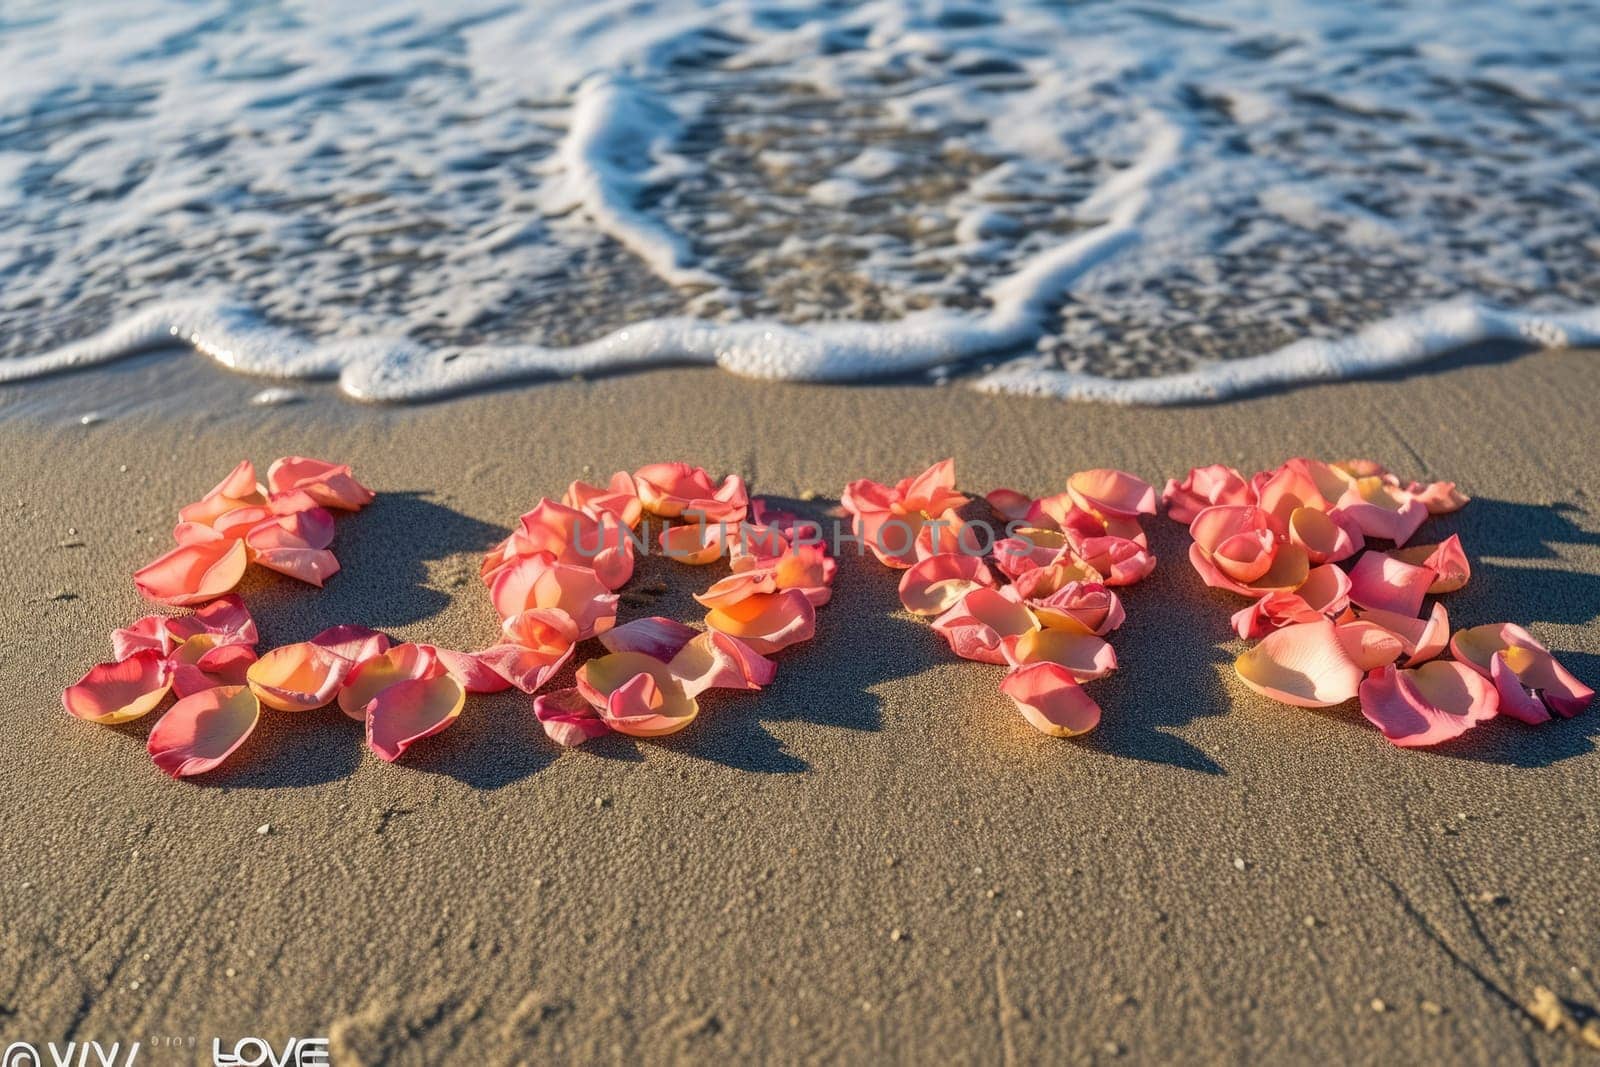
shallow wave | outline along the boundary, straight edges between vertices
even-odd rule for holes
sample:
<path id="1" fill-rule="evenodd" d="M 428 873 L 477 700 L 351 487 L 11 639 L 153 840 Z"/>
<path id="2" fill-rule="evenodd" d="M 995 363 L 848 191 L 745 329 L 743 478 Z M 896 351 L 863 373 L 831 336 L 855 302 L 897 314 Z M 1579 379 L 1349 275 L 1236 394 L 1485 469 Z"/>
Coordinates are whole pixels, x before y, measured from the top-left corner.
<path id="1" fill-rule="evenodd" d="M 9 61 L 0 138 L 0 382 L 68 369 L 180 339 L 229 368 L 274 377 L 335 377 L 354 398 L 408 401 L 500 382 L 699 362 L 760 378 L 849 381 L 922 372 L 964 375 L 981 389 L 1133 403 L 1185 402 L 1390 369 L 1488 338 L 1595 345 L 1600 255 L 1592 224 L 1600 205 L 1600 19 L 1593 5 L 1257 4 L 1241 0 L 1182 6 L 902 1 L 798 9 L 726 0 L 696 4 L 619 0 L 481 5 L 444 15 L 331 2 L 298 15 L 129 3 L 95 14 L 46 7 L 0 23 L 0 61 Z"/>

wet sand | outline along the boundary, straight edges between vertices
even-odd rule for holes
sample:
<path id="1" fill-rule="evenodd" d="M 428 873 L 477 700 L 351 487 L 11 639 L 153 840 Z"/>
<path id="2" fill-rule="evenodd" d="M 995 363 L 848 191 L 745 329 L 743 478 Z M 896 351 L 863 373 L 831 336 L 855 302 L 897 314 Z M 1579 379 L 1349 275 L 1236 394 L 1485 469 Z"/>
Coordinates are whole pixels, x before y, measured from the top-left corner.
<path id="1" fill-rule="evenodd" d="M 1544 986 L 1580 1021 L 1600 1004 L 1599 710 L 1537 729 L 1497 721 L 1429 754 L 1394 750 L 1349 707 L 1319 714 L 1267 703 L 1234 681 L 1228 599 L 1205 589 L 1184 561 L 1185 532 L 1163 518 L 1148 523 L 1161 566 L 1128 594 L 1118 673 L 1092 688 L 1106 715 L 1097 733 L 1069 743 L 1035 734 L 996 690 L 1000 669 L 955 660 L 929 629 L 898 610 L 893 572 L 847 556 L 814 642 L 782 655 L 778 682 L 760 694 L 714 694 L 691 729 L 658 743 L 615 739 L 560 753 L 516 693 L 473 699 L 458 725 L 389 767 L 364 750 L 359 728 L 334 711 L 271 714 L 229 766 L 192 784 L 166 780 L 143 753 L 151 720 L 109 729 L 69 719 L 58 691 L 109 652 L 107 632 L 147 611 L 128 575 L 168 544 L 173 513 L 237 462 L 295 452 L 350 462 L 380 498 L 337 528 L 341 572 L 324 591 L 255 575 L 242 587 L 268 648 L 346 621 L 459 648 L 488 642 L 496 620 L 476 576 L 478 557 L 534 499 L 579 477 L 676 457 L 747 476 L 755 492 L 819 513 L 852 477 L 896 478 L 953 454 L 964 489 L 1056 490 L 1075 468 L 1120 465 L 1155 482 L 1207 461 L 1257 469 L 1293 454 L 1373 456 L 1407 476 L 1456 479 L 1475 501 L 1424 533 L 1460 532 L 1474 561 L 1472 584 L 1446 601 L 1456 625 L 1522 621 L 1590 685 L 1600 681 L 1600 462 L 1593 444 L 1600 361 L 1592 351 L 1452 359 L 1405 378 L 1314 387 L 1225 405 L 1160 411 L 1079 406 L 916 385 L 839 388 L 752 383 L 700 368 L 538 386 L 402 409 L 353 407 L 320 389 L 284 408 L 248 404 L 262 386 L 177 354 L 0 392 L 0 684 L 10 736 L 0 750 L 0 1031 L 9 1040 L 143 1040 L 143 1064 L 209 1062 L 211 1038 L 330 1036 L 338 1063 L 730 1060 L 1151 1061 L 1576 1061 L 1593 1054 L 1568 1032 L 1548 1033 L 1525 1007 Z M 670 591 L 623 612 L 685 614 L 706 573 L 663 569 Z"/>

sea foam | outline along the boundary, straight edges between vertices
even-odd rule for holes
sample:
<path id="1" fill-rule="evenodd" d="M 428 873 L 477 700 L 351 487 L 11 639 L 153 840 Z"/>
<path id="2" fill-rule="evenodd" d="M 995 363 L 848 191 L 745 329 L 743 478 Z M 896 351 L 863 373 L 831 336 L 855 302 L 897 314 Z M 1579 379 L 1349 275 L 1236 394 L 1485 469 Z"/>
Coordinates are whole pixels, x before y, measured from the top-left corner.
<path id="1" fill-rule="evenodd" d="M 1488 338 L 1551 346 L 1600 344 L 1592 168 L 1600 163 L 1596 21 L 1524 18 L 1483 3 L 1440 12 L 1383 4 L 1311 5 L 1101 8 L 883 0 L 847 8 L 779 9 L 727 0 L 696 5 L 630 0 L 552 2 L 383 15 L 336 2 L 270 27 L 130 4 L 102 27 L 60 12 L 12 29 L 0 49 L 14 73 L 0 97 L 15 118 L 0 126 L 0 199 L 14 219 L 0 265 L 0 383 L 60 372 L 176 342 L 242 373 L 282 379 L 333 378 L 355 399 L 406 402 L 505 382 L 701 363 L 753 378 L 837 382 L 951 372 L 983 390 L 1135 404 L 1192 402 L 1403 367 Z"/>

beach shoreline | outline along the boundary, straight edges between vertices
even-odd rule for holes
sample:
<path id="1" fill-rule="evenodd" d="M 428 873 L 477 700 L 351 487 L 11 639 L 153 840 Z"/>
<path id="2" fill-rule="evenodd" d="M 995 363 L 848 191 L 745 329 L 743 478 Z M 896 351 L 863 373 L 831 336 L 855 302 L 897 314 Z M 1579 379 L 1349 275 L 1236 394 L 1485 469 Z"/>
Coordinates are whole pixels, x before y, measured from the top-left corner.
<path id="1" fill-rule="evenodd" d="M 508 389 L 405 407 L 351 405 L 328 383 L 298 385 L 295 403 L 251 403 L 272 382 L 234 376 L 184 353 L 166 353 L 0 390 L 0 472 L 4 472 L 0 679 L 14 736 L 0 751 L 0 833 L 10 863 L 0 883 L 0 1031 L 23 1040 L 197 1038 L 194 1049 L 145 1046 L 142 1063 L 210 1061 L 210 1038 L 330 1036 L 337 1062 L 744 1059 L 1161 1061 L 1457 1058 L 1565 1062 L 1584 1055 L 1571 1034 L 1546 1032 L 1526 1007 L 1543 987 L 1582 1011 L 1600 1008 L 1600 905 L 1588 890 L 1600 861 L 1595 710 L 1536 729 L 1497 721 L 1431 753 L 1392 749 L 1352 707 L 1314 713 L 1267 703 L 1235 680 L 1227 598 L 1205 589 L 1185 561 L 1186 533 L 1162 516 L 1147 522 L 1159 567 L 1129 594 L 1116 674 L 1092 687 L 1106 714 L 1096 733 L 1072 742 L 1038 736 L 997 691 L 1000 670 L 960 661 L 897 605 L 894 573 L 847 555 L 815 641 L 782 656 L 778 682 L 759 694 L 718 694 L 692 728 L 661 742 L 607 741 L 560 753 L 517 693 L 473 698 L 458 725 L 385 766 L 337 711 L 266 720 L 234 762 L 193 784 L 166 780 L 143 752 L 148 720 L 110 729 L 69 719 L 59 690 L 108 653 L 106 634 L 147 612 L 128 575 L 168 546 L 173 515 L 240 460 L 299 453 L 351 464 L 379 499 L 337 527 L 340 572 L 322 591 L 255 574 L 241 588 L 269 648 L 347 621 L 458 649 L 486 644 L 495 630 L 477 559 L 537 497 L 655 460 L 678 459 L 747 478 L 754 494 L 821 511 L 856 477 L 892 481 L 953 455 L 962 490 L 1057 491 L 1072 470 L 1119 466 L 1155 483 L 1211 461 L 1257 470 L 1294 455 L 1373 457 L 1407 478 L 1457 480 L 1474 502 L 1427 528 L 1463 536 L 1475 575 L 1448 603 L 1455 626 L 1520 621 L 1590 685 L 1600 678 L 1600 465 L 1590 444 L 1600 365 L 1592 350 L 1487 358 L 1469 353 L 1384 379 L 1317 385 L 1222 404 L 1141 410 L 901 383 L 844 387 L 757 382 L 694 367 Z M 669 589 L 647 613 L 685 615 L 704 577 L 665 575 Z"/>

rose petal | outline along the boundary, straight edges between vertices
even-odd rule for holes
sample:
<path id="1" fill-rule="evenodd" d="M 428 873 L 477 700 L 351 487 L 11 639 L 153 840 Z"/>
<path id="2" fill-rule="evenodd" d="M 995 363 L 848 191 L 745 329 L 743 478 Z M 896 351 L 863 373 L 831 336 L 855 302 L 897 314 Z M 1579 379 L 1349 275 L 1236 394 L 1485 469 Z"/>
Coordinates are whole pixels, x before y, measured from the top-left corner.
<path id="1" fill-rule="evenodd" d="M 1014 701 L 1026 721 L 1040 732 L 1056 737 L 1070 737 L 1088 732 L 1098 725 L 1101 714 L 1100 708 L 1074 678 L 1070 671 L 1052 662 L 1038 662 L 1021 667 L 1009 673 L 1000 685 L 1000 690 Z"/>
<path id="2" fill-rule="evenodd" d="M 606 514 L 598 520 L 582 511 L 547 499 L 541 499 L 533 509 L 520 517 L 518 529 L 501 549 L 502 563 L 519 556 L 547 554 L 556 562 L 592 569 L 609 590 L 618 589 L 631 578 L 634 566 L 633 542 L 627 528 L 614 515 Z"/>
<path id="3" fill-rule="evenodd" d="M 1006 663 L 1003 641 L 1037 628 L 1038 622 L 1030 610 L 1023 604 L 987 587 L 972 589 L 957 605 L 933 621 L 933 627 L 948 643 L 957 656 L 979 662 Z"/>
<path id="4" fill-rule="evenodd" d="M 770 654 L 790 645 L 808 640 L 814 635 L 815 610 L 803 592 L 791 589 L 769 594 L 758 594 L 727 608 L 710 611 L 705 620 L 707 627 L 743 640 L 758 653 Z"/>
<path id="5" fill-rule="evenodd" d="M 1437 576 L 1430 568 L 1415 566 L 1383 553 L 1368 551 L 1362 555 L 1350 572 L 1351 587 L 1350 598 L 1358 606 L 1417 617 L 1428 590 Z"/>
<path id="6" fill-rule="evenodd" d="M 614 472 L 608 486 L 600 487 L 579 481 L 571 482 L 561 501 L 569 507 L 577 508 L 595 516 L 604 513 L 612 514 L 629 527 L 636 527 L 643 515 L 643 506 L 638 497 L 637 487 L 632 475 L 625 471 Z"/>
<path id="7" fill-rule="evenodd" d="M 1109 535 L 1080 540 L 1073 548 L 1083 564 L 1102 575 L 1104 584 L 1111 586 L 1124 586 L 1134 584 L 1152 573 L 1156 565 L 1156 558 L 1145 547 L 1134 541 L 1120 536 Z"/>
<path id="8" fill-rule="evenodd" d="M 178 606 L 200 604 L 218 597 L 232 589 L 242 577 L 248 562 L 247 549 L 241 541 L 221 539 L 209 543 L 181 545 L 135 572 L 134 580 L 141 593 L 151 600 Z"/>
<path id="9" fill-rule="evenodd" d="M 357 721 L 365 721 L 369 704 L 385 689 L 404 681 L 436 677 L 447 672 L 447 668 L 440 660 L 433 646 L 410 643 L 402 643 L 361 661 L 349 671 L 337 693 L 338 705 L 345 715 Z"/>
<path id="10" fill-rule="evenodd" d="M 1428 510 L 1423 503 L 1388 484 L 1378 477 L 1357 478 L 1338 502 L 1337 512 L 1356 524 L 1367 538 L 1384 538 L 1392 541 L 1398 546 L 1403 545 L 1428 517 Z"/>
<path id="11" fill-rule="evenodd" d="M 1007 577 L 1014 581 L 1029 571 L 1055 562 L 1071 551 L 1066 537 L 1062 532 L 1033 527 L 1014 530 L 1013 535 L 997 542 L 994 549 L 994 565 Z"/>
<path id="12" fill-rule="evenodd" d="M 1364 546 L 1364 538 L 1357 527 L 1346 520 L 1333 518 L 1322 511 L 1310 508 L 1297 508 L 1290 513 L 1287 525 L 1289 540 L 1306 550 L 1308 558 L 1314 564 L 1339 562 L 1352 556 Z"/>
<path id="13" fill-rule="evenodd" d="M 698 524 L 691 523 L 667 528 L 660 534 L 660 543 L 664 554 L 675 562 L 699 566 L 713 563 L 722 556 L 726 545 L 729 528 L 720 523 Z"/>
<path id="14" fill-rule="evenodd" d="M 672 676 L 667 664 L 638 652 L 622 652 L 591 659 L 577 670 L 577 689 L 612 729 L 637 737 L 663 736 L 680 730 L 692 722 L 698 712 L 697 702 L 686 694 L 678 680 Z"/>
<path id="15" fill-rule="evenodd" d="M 434 677 L 402 681 L 381 690 L 369 703 L 366 718 L 366 735 L 369 748 L 383 760 L 394 763 L 415 741 L 438 733 L 450 726 L 459 715 L 464 704 L 465 692 L 460 683 L 446 672 Z"/>
<path id="16" fill-rule="evenodd" d="M 691 723 L 698 713 L 697 701 L 683 693 L 670 679 L 662 683 L 652 674 L 640 673 L 609 694 L 606 707 L 598 712 L 611 729 L 636 737 L 658 737 L 677 732 Z"/>
<path id="17" fill-rule="evenodd" d="M 1014 599 L 1032 604 L 1051 597 L 1061 590 L 1076 584 L 1105 584 L 1100 573 L 1074 556 L 1070 549 L 1064 549 L 1062 556 L 1052 563 L 1025 571 L 1016 576 L 1011 585 L 1002 591 Z"/>
<path id="18" fill-rule="evenodd" d="M 1393 557 L 1413 565 L 1425 567 L 1435 572 L 1436 578 L 1427 591 L 1431 596 L 1456 591 L 1465 586 L 1470 578 L 1471 568 L 1458 535 L 1452 535 L 1442 542 L 1434 545 L 1421 545 L 1396 550 L 1390 553 Z"/>
<path id="19" fill-rule="evenodd" d="M 1391 666 L 1373 672 L 1362 682 L 1359 692 L 1362 713 L 1392 743 L 1401 747 L 1427 747 L 1458 736 L 1478 723 L 1494 717 L 1500 704 L 1494 688 L 1463 664 L 1436 660 L 1413 670 L 1398 670 Z"/>
<path id="20" fill-rule="evenodd" d="M 500 692 L 512 687 L 512 682 L 488 665 L 478 654 L 428 646 L 432 648 L 440 663 L 444 665 L 446 671 L 460 683 L 468 694 L 482 694 Z"/>
<path id="21" fill-rule="evenodd" d="M 518 689 L 528 693 L 536 691 L 558 671 L 569 659 L 578 640 L 576 624 L 565 612 L 558 609 L 532 609 L 504 621 L 502 629 L 505 641 L 475 654 L 478 660 Z"/>
<path id="22" fill-rule="evenodd" d="M 683 646 L 668 665 L 670 673 L 679 681 L 687 697 L 694 698 L 707 689 L 716 688 L 746 690 L 757 690 L 772 681 L 776 673 L 776 664 L 758 653 L 744 641 L 713 629 L 700 634 Z"/>
<path id="23" fill-rule="evenodd" d="M 981 559 L 976 556 L 946 553 L 934 555 L 920 561 L 904 573 L 899 584 L 899 598 L 908 611 L 918 615 L 935 616 L 947 611 L 973 588 L 995 586 L 996 581 Z"/>
<path id="24" fill-rule="evenodd" d="M 169 656 L 172 673 L 172 688 L 176 696 L 183 698 L 208 688 L 247 684 L 247 672 L 257 659 L 254 647 L 241 644 L 218 644 L 222 635 L 206 633 L 190 637 Z"/>
<path id="25" fill-rule="evenodd" d="M 1539 694 L 1522 683 L 1517 671 L 1507 659 L 1515 650 L 1525 657 L 1526 651 L 1507 649 L 1493 653 L 1490 675 L 1498 697 L 1500 710 L 1509 717 L 1530 725 L 1537 725 L 1551 720 L 1551 713 L 1547 704 L 1541 700 Z"/>
<path id="26" fill-rule="evenodd" d="M 338 572 L 341 566 L 332 552 L 324 549 L 273 548 L 255 551 L 253 560 L 262 566 L 320 588 L 326 580 Z"/>
<path id="27" fill-rule="evenodd" d="M 1234 592 L 1249 597 L 1259 597 L 1270 592 L 1294 592 L 1305 582 L 1310 573 L 1309 560 L 1303 548 L 1286 542 L 1278 542 L 1275 547 L 1271 565 L 1266 573 L 1248 583 L 1240 583 L 1230 578 L 1217 567 L 1198 542 L 1190 544 L 1190 563 L 1208 586 Z"/>
<path id="28" fill-rule="evenodd" d="M 1444 605 L 1435 603 L 1427 620 L 1390 611 L 1378 610 L 1365 610 L 1358 613 L 1360 619 L 1377 625 L 1395 635 L 1401 642 L 1407 659 L 1405 666 L 1412 667 L 1438 656 L 1447 647 L 1450 637 L 1450 621 Z"/>
<path id="29" fill-rule="evenodd" d="M 325 629 L 309 641 L 348 661 L 353 665 L 373 656 L 382 654 L 390 648 L 391 643 L 387 635 L 363 626 L 344 624 Z"/>
<path id="30" fill-rule="evenodd" d="M 1064 629 L 1041 629 L 1028 631 L 1002 640 L 1002 650 L 1008 663 L 1014 666 L 1045 662 L 1054 663 L 1066 669 L 1080 682 L 1102 677 L 1114 670 L 1117 664 L 1116 655 L 1111 645 L 1100 637 Z"/>
<path id="31" fill-rule="evenodd" d="M 140 651 L 155 651 L 164 656 L 175 647 L 176 642 L 168 629 L 168 624 L 174 617 L 155 615 L 148 615 L 129 626 L 112 631 L 111 640 L 115 660 L 121 661 Z"/>
<path id="32" fill-rule="evenodd" d="M 684 463 L 656 463 L 638 469 L 633 476 L 644 510 L 664 518 L 675 518 L 688 514 L 699 516 L 712 523 L 723 521 L 736 522 L 744 518 L 748 509 L 748 497 L 742 480 L 736 475 L 729 476 L 719 488 L 714 488 L 709 475 L 704 469 Z"/>
<path id="33" fill-rule="evenodd" d="M 547 736 L 562 747 L 573 747 L 613 731 L 576 688 L 567 688 L 536 696 L 533 702 L 534 714 Z"/>
<path id="34" fill-rule="evenodd" d="M 1102 583 L 1073 581 L 1041 598 L 1030 598 L 1025 601 L 1043 627 L 1072 630 L 1103 636 L 1121 626 L 1125 619 L 1125 612 L 1119 597 Z"/>
<path id="35" fill-rule="evenodd" d="M 63 691 L 62 699 L 65 710 L 76 717 L 100 723 L 113 724 L 129 721 L 147 714 L 162 702 L 170 689 L 170 669 L 162 655 L 154 649 L 144 649 L 133 653 L 123 660 L 94 666 L 78 681 Z"/>
<path id="36" fill-rule="evenodd" d="M 1360 619 L 1336 623 L 1336 633 L 1350 659 L 1364 673 L 1392 664 L 1405 652 L 1405 644 L 1398 636 L 1376 623 Z"/>
<path id="37" fill-rule="evenodd" d="M 287 456 L 276 460 L 268 469 L 268 486 L 274 495 L 303 490 L 323 507 L 347 510 L 357 510 L 371 502 L 375 494 L 353 478 L 351 467 L 303 457 Z"/>
<path id="38" fill-rule="evenodd" d="M 1095 469 L 1075 473 L 1068 480 L 1066 489 L 1078 506 L 1106 515 L 1129 517 L 1146 514 L 1153 515 L 1156 510 L 1156 495 L 1153 487 L 1133 475 L 1114 469 Z"/>
<path id="39" fill-rule="evenodd" d="M 1349 656 L 1332 622 L 1324 620 L 1287 626 L 1270 634 L 1238 657 L 1235 664 L 1237 674 L 1248 687 L 1274 700 L 1301 707 L 1331 707 L 1355 698 L 1364 673 Z"/>
<path id="40" fill-rule="evenodd" d="M 1407 486 L 1407 493 L 1425 506 L 1429 514 L 1436 515 L 1454 512 L 1465 506 L 1472 499 L 1456 489 L 1456 483 L 1449 482 L 1418 483 L 1414 481 Z"/>
<path id="41" fill-rule="evenodd" d="M 1304 509 L 1328 512 L 1348 489 L 1349 478 L 1328 465 L 1312 460 L 1298 457 L 1288 461 L 1259 482 L 1256 488 L 1261 509 L 1272 516 L 1274 528 L 1278 533 L 1285 533 L 1293 511 Z"/>
<path id="42" fill-rule="evenodd" d="M 919 560 L 942 554 L 962 554 L 980 557 L 986 550 L 982 526 L 964 520 L 952 509 L 930 517 L 924 521 L 917 533 L 914 545 L 914 559 Z"/>
<path id="43" fill-rule="evenodd" d="M 1020 521 L 1024 519 L 1033 503 L 1033 498 L 1015 490 L 1004 488 L 998 488 L 986 494 L 985 498 L 995 512 L 1008 521 Z"/>
<path id="44" fill-rule="evenodd" d="M 263 704 L 281 711 L 306 711 L 320 708 L 331 702 L 353 665 L 351 661 L 330 651 L 321 645 L 309 641 L 279 647 L 263 655 L 246 673 L 249 686 Z"/>
<path id="45" fill-rule="evenodd" d="M 683 647 L 701 633 L 696 629 L 676 620 L 657 616 L 637 619 L 616 627 L 600 636 L 601 643 L 611 652 L 641 652 L 663 662 L 669 662 Z"/>
<path id="46" fill-rule="evenodd" d="M 1531 689 L 1552 710 L 1568 718 L 1586 708 L 1593 698 L 1593 690 L 1567 671 L 1542 644 L 1523 628 L 1514 624 L 1505 623 L 1481 626 L 1458 632 L 1451 641 L 1451 653 L 1478 673 L 1495 681 L 1501 692 L 1503 712 L 1531 722 L 1545 721 L 1549 715 L 1536 712 L 1529 701 Z"/>
<path id="47" fill-rule="evenodd" d="M 180 522 L 211 525 L 221 516 L 239 508 L 262 504 L 267 501 L 257 485 L 255 468 L 248 459 L 239 464 L 198 502 L 183 507 L 179 513 Z"/>
<path id="48" fill-rule="evenodd" d="M 542 555 L 520 559 L 497 572 L 491 586 L 491 598 L 502 618 L 508 618 L 534 608 L 555 608 L 566 612 L 577 623 L 580 641 L 610 629 L 615 622 L 618 595 L 607 590 L 594 571 L 587 568 L 551 562 L 551 556 Z"/>
<path id="49" fill-rule="evenodd" d="M 1336 616 L 1348 608 L 1350 583 L 1344 571 L 1330 563 L 1310 569 L 1304 583 L 1293 592 L 1267 593 L 1250 606 L 1234 614 L 1232 622 L 1235 631 L 1241 638 L 1254 639 L 1290 624 L 1316 621 L 1320 618 Z"/>
<path id="50" fill-rule="evenodd" d="M 1162 503 L 1171 519 L 1188 524 L 1206 507 L 1217 505 L 1252 505 L 1258 503 L 1255 491 L 1237 470 L 1223 464 L 1190 469 L 1182 483 L 1169 479 L 1162 494 Z"/>
<path id="51" fill-rule="evenodd" d="M 259 719 L 260 703 L 248 686 L 232 685 L 203 690 L 180 700 L 156 723 L 147 740 L 147 750 L 158 768 L 175 778 L 201 774 L 218 766 L 250 736 Z"/>

